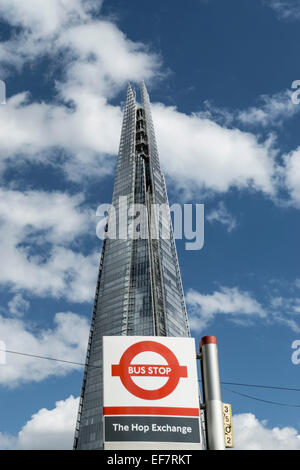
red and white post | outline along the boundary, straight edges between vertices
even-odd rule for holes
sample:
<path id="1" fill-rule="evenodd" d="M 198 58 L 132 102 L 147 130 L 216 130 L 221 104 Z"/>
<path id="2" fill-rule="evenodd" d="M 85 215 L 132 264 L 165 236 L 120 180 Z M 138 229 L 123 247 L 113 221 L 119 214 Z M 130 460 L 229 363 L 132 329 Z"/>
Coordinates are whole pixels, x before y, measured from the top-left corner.
<path id="1" fill-rule="evenodd" d="M 217 343 L 217 340 L 215 336 L 204 336 L 199 343 L 201 366 L 202 378 L 203 398 L 205 409 L 206 433 L 208 450 L 225 450 L 225 442 L 223 416 L 219 367 Z"/>

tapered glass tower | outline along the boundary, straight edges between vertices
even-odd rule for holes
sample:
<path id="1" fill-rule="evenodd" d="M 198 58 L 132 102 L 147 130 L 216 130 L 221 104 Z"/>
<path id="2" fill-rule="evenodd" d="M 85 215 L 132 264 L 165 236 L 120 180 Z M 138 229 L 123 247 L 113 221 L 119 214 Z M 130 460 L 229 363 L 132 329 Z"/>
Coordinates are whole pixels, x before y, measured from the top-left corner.
<path id="1" fill-rule="evenodd" d="M 109 213 L 106 228 L 106 236 L 103 241 L 89 340 L 74 443 L 74 449 L 102 449 L 102 437 L 102 337 L 113 335 L 190 336 L 187 314 L 171 221 L 165 182 L 160 166 L 151 113 L 149 97 L 144 82 L 141 87 L 141 105 L 137 104 L 135 92 L 128 85 L 111 209 Z"/>

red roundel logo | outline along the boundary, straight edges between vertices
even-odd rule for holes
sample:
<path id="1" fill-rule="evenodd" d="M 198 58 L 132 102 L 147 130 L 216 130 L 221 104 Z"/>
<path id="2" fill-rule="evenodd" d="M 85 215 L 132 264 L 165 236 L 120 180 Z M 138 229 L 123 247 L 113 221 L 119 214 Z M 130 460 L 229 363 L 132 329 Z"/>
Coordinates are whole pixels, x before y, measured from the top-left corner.
<path id="1" fill-rule="evenodd" d="M 139 398 L 150 400 L 155 400 L 164 398 L 174 391 L 178 384 L 181 378 L 187 378 L 187 366 L 181 366 L 178 361 L 176 356 L 169 348 L 162 344 L 154 341 L 141 341 L 130 346 L 123 354 L 118 365 L 112 365 L 112 376 L 119 376 L 123 385 L 130 393 Z M 164 377 L 168 379 L 164 385 L 157 389 L 151 390 L 140 387 L 132 380 L 132 376 L 139 377 Z M 133 359 L 142 352 L 153 352 L 158 354 L 164 358 L 167 364 L 132 364 Z"/>

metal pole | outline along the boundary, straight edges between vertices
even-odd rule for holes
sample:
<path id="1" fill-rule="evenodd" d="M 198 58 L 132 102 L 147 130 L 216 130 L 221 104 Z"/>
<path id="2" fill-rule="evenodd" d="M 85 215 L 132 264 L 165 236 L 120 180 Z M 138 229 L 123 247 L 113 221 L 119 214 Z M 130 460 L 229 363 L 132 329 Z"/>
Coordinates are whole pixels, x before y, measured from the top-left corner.
<path id="1" fill-rule="evenodd" d="M 204 336 L 201 340 L 199 345 L 200 353 L 203 390 L 203 396 L 205 408 L 206 429 L 207 439 L 207 445 L 209 450 L 225 450 L 225 442 L 222 404 L 218 357 L 217 342 L 216 336 Z"/>

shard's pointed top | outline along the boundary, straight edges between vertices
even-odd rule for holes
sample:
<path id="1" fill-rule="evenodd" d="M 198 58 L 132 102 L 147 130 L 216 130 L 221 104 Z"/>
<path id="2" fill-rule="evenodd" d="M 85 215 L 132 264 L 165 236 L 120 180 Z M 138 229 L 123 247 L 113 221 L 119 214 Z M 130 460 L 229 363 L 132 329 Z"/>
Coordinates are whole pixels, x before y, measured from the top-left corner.
<path id="1" fill-rule="evenodd" d="M 148 94 L 147 88 L 145 83 L 144 80 L 143 80 L 140 85 L 141 93 L 144 94 Z"/>
<path id="2" fill-rule="evenodd" d="M 130 83 L 130 81 L 127 86 L 126 101 L 125 108 L 129 106 L 131 102 L 131 104 L 136 101 L 136 95 L 135 91 L 132 87 Z"/>
<path id="3" fill-rule="evenodd" d="M 132 87 L 130 82 L 128 82 L 127 89 L 127 96 L 130 95 L 135 95 L 135 92 L 133 88 Z"/>
<path id="4" fill-rule="evenodd" d="M 144 80 L 141 83 L 140 87 L 141 91 L 141 96 L 143 105 L 144 107 L 146 103 L 149 104 L 150 104 L 150 100 L 149 96 Z"/>

